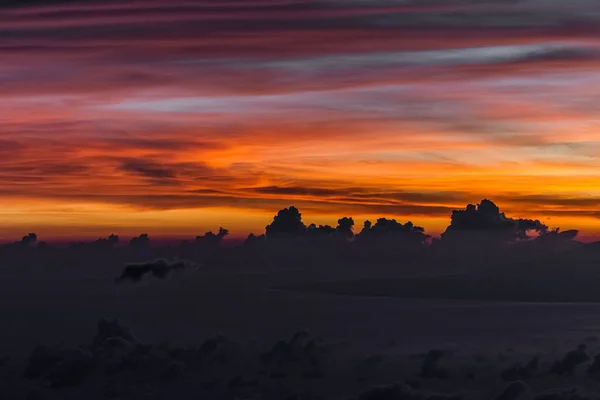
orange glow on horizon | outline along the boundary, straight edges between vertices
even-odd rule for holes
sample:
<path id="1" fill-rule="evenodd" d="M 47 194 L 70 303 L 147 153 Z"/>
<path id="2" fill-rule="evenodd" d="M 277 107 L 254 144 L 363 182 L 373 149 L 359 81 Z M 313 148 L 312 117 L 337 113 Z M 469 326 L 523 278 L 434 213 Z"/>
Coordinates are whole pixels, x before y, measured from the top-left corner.
<path id="1" fill-rule="evenodd" d="M 481 1 L 473 10 L 477 23 L 459 17 L 470 5 L 391 7 L 380 1 L 347 5 L 274 4 L 252 3 L 242 10 L 230 5 L 196 5 L 175 0 L 167 5 L 148 4 L 141 19 L 138 2 L 123 1 L 118 11 L 102 10 L 101 3 L 73 4 L 71 12 L 58 12 L 53 5 L 6 8 L 0 22 L 6 34 L 0 74 L 0 240 L 13 240 L 32 230 L 42 238 L 95 238 L 113 233 L 130 236 L 146 232 L 155 237 L 190 237 L 224 226 L 236 237 L 262 233 L 278 209 L 295 204 L 304 215 L 304 223 L 335 224 L 339 217 L 353 216 L 359 230 L 363 220 L 389 217 L 423 226 L 428 234 L 439 235 L 449 223 L 452 210 L 489 197 L 510 217 L 536 218 L 550 226 L 580 230 L 582 238 L 600 238 L 600 120 L 597 115 L 597 95 L 600 91 L 600 45 L 597 29 L 589 23 L 570 29 L 580 15 L 576 6 L 568 9 L 554 2 L 538 6 L 555 16 L 556 25 L 528 26 L 536 11 L 525 5 Z M 116 23 L 120 28 L 107 36 L 106 31 Z"/>

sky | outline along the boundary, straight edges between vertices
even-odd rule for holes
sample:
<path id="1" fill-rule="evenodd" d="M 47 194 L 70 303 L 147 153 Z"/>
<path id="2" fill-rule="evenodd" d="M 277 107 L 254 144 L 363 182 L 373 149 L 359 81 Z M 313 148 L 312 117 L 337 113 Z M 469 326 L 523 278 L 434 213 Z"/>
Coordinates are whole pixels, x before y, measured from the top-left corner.
<path id="1" fill-rule="evenodd" d="M 537 218 L 550 226 L 580 229 L 582 238 L 600 238 L 600 2 L 593 0 L 264 0 L 84 1 L 17 1 L 0 6 L 0 239 L 15 239 L 32 230 L 45 239 L 105 236 L 114 232 L 126 236 L 146 232 L 152 236 L 185 237 L 226 226 L 235 237 L 262 232 L 278 209 L 295 204 L 306 222 L 335 224 L 341 216 L 353 216 L 357 222 L 383 216 L 422 225 L 429 234 L 440 234 L 449 223 L 451 211 L 489 197 L 510 217 Z"/>

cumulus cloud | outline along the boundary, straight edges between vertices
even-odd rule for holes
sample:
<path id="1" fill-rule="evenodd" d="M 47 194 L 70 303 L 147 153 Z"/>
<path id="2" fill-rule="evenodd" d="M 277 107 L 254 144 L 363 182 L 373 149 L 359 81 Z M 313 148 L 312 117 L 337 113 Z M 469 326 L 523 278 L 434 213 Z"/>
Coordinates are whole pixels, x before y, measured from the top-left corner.
<path id="1" fill-rule="evenodd" d="M 528 231 L 535 231 L 542 234 L 548 232 L 548 227 L 538 220 L 520 218 L 516 219 L 507 217 L 491 200 L 484 199 L 477 205 L 469 204 L 464 210 L 453 210 L 451 218 L 451 223 L 442 236 L 443 239 L 451 239 L 463 233 L 480 235 L 484 234 L 499 235 L 506 241 L 512 241 L 526 239 Z"/>

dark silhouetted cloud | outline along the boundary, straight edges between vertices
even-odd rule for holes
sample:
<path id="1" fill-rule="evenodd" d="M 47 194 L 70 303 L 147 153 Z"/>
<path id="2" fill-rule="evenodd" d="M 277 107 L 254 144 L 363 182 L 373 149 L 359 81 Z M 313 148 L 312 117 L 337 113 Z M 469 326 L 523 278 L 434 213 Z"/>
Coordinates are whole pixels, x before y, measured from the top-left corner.
<path id="1" fill-rule="evenodd" d="M 166 279 L 171 273 L 188 268 L 192 267 L 195 265 L 188 261 L 170 261 L 161 259 L 150 262 L 135 264 L 128 264 L 121 275 L 115 279 L 115 283 L 123 283 L 129 281 L 134 283 L 138 283 L 143 279 L 145 275 L 151 274 L 158 279 Z"/>

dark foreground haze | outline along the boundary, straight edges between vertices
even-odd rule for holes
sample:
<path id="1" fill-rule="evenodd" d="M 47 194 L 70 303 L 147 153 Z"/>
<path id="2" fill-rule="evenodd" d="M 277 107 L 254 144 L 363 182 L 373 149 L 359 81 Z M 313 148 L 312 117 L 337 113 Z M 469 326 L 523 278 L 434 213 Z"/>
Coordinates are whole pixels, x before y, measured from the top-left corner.
<path id="1" fill-rule="evenodd" d="M 262 235 L 250 235 L 242 245 L 227 244 L 225 227 L 176 245 L 159 245 L 145 233 L 123 244 L 116 235 L 92 242 L 57 246 L 41 242 L 34 233 L 0 249 L 0 312 L 4 326 L 0 333 L 0 381 L 6 398 L 49 399 L 145 399 L 149 398 L 214 399 L 568 399 L 595 398 L 598 394 L 600 339 L 599 244 L 576 242 L 577 231 L 551 230 L 537 220 L 507 217 L 489 199 L 453 212 L 450 224 L 440 239 L 430 238 L 420 227 L 383 218 L 355 230 L 352 217 L 340 218 L 337 227 L 306 225 L 295 206 L 280 210 Z"/>

